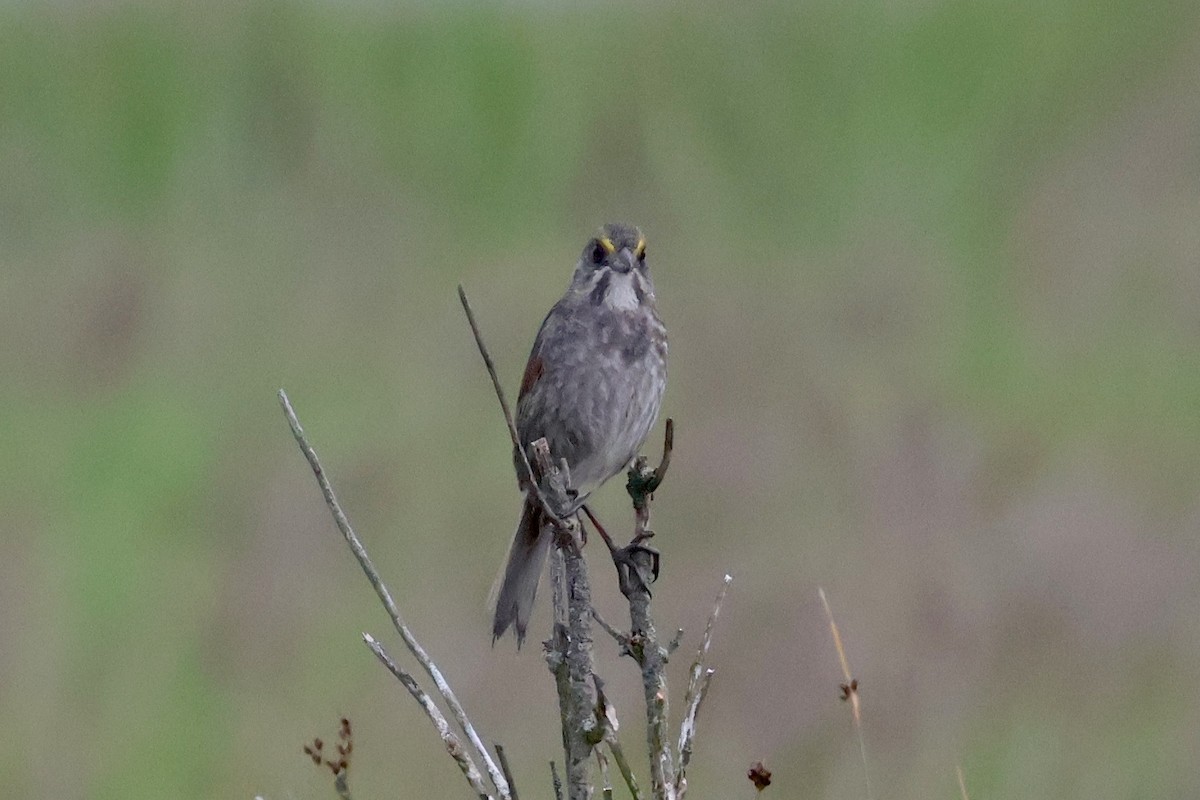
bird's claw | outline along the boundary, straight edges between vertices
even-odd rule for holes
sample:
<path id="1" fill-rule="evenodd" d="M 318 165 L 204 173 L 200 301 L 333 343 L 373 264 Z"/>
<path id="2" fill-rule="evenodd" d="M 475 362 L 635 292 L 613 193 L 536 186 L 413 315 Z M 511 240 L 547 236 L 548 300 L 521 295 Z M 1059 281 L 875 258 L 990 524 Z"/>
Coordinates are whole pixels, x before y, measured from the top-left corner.
<path id="1" fill-rule="evenodd" d="M 613 552 L 613 559 L 618 572 L 620 590 L 627 598 L 635 592 L 644 592 L 651 595 L 650 585 L 659 578 L 661 555 L 658 550 L 642 543 L 651 536 L 653 532 L 647 532 L 635 539 L 628 545 Z"/>

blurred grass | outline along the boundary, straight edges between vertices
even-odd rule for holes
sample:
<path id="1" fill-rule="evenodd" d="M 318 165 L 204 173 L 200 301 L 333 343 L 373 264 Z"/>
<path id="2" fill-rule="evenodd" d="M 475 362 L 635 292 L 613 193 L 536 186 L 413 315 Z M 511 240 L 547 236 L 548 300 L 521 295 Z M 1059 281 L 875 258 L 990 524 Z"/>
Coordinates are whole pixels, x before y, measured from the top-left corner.
<path id="1" fill-rule="evenodd" d="M 834 591 L 863 681 L 875 780 L 907 798 L 951 794 L 958 761 L 981 797 L 1184 797 L 1200 789 L 1190 753 L 1200 710 L 1178 693 L 1200 658 L 1194 579 L 1200 437 L 1195 214 L 1198 210 L 1197 7 L 1185 2 L 664 4 L 637 6 L 222 4 L 13 5 L 0 11 L 0 437 L 9 468 L 0 496 L 9 530 L 0 546 L 0 714 L 6 724 L 0 783 L 17 796 L 321 796 L 298 747 L 345 712 L 357 721 L 364 794 L 458 780 L 403 697 L 381 708 L 392 689 L 354 643 L 360 626 L 380 633 L 379 617 L 335 540 L 274 405 L 274 389 L 287 386 L 359 524 L 432 650 L 453 655 L 462 692 L 527 768 L 531 795 L 554 743 L 538 654 L 489 651 L 480 606 L 516 510 L 501 428 L 452 295 L 463 279 L 510 377 L 588 232 L 606 218 L 634 219 L 648 231 L 674 354 L 668 409 L 680 422 L 680 465 L 658 511 L 670 571 L 660 593 L 665 625 L 703 620 L 692 591 L 729 569 L 738 575 L 693 784 L 701 795 L 738 796 L 747 764 L 766 757 L 782 795 L 858 796 L 857 754 L 832 697 L 837 675 L 814 602 L 816 581 Z"/>

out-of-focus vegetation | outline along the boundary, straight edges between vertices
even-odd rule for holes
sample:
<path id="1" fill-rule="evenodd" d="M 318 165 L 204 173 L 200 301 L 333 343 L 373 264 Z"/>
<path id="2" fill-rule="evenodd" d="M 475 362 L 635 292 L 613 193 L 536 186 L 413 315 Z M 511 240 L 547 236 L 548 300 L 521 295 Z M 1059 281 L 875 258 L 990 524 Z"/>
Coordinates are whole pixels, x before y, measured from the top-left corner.
<path id="1" fill-rule="evenodd" d="M 299 751 L 345 713 L 355 722 L 354 785 L 361 796 L 464 797 L 465 786 L 421 715 L 358 641 L 360 629 L 384 635 L 387 622 L 338 539 L 274 401 L 285 385 L 406 615 L 488 734 L 508 745 L 524 797 L 550 797 L 545 760 L 559 756 L 550 681 L 537 648 L 490 647 L 483 602 L 519 509 L 503 427 L 453 292 L 464 281 L 511 386 L 537 326 L 594 226 L 614 218 L 645 228 L 673 350 L 667 410 L 678 422 L 676 462 L 655 507 L 665 571 L 656 592 L 661 624 L 697 633 L 724 571 L 736 576 L 713 656 L 720 670 L 704 712 L 692 784 L 695 797 L 751 797 L 744 770 L 764 758 L 778 797 L 861 798 L 863 776 L 815 588 L 828 589 L 861 684 L 870 769 L 879 797 L 955 797 L 957 763 L 977 798 L 1179 798 L 1200 795 L 1195 678 L 1200 660 L 1200 483 L 1200 5 L 1172 1 L 928 2 L 410 5 L 242 3 L 9 4 L 0 9 L 0 699 L 0 784 L 11 797 L 331 797 L 329 782 Z M 632 752 L 640 739 L 634 669 L 606 650 L 603 665 Z M 609 566 L 592 551 L 603 609 L 621 614 Z M 628 515 L 618 487 L 601 500 L 611 527 Z"/>

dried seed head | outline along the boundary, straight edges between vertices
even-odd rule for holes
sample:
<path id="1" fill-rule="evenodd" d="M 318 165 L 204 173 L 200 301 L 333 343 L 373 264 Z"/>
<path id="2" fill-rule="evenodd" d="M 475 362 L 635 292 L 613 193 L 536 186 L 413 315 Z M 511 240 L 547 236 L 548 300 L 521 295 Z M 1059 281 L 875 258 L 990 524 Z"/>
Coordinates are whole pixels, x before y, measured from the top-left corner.
<path id="1" fill-rule="evenodd" d="M 757 761 L 752 765 L 747 774 L 748 778 L 755 787 L 758 793 L 770 785 L 772 773 L 766 767 L 762 761 Z"/>

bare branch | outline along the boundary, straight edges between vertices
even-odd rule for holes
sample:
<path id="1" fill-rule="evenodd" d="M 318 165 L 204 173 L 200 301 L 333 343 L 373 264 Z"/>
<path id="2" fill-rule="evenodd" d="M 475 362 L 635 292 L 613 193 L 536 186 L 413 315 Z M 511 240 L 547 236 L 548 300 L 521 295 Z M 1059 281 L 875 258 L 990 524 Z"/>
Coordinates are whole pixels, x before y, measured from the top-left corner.
<path id="1" fill-rule="evenodd" d="M 824 589 L 819 587 L 818 592 L 826 614 L 845 681 L 840 687 L 842 692 L 842 699 L 850 702 L 853 721 L 858 741 L 863 769 L 867 799 L 872 800 L 873 796 L 861 717 L 861 706 L 858 688 L 858 681 L 852 675 L 838 626 L 835 621 Z"/>
<path id="2" fill-rule="evenodd" d="M 629 654 L 629 635 L 622 632 L 617 629 L 609 623 L 599 614 L 597 610 L 593 607 L 592 612 L 592 617 L 602 629 L 608 633 L 621 648 L 622 655 Z"/>
<path id="3" fill-rule="evenodd" d="M 553 789 L 556 800 L 563 800 L 562 785 L 560 778 L 558 774 L 555 762 L 551 759 L 550 766 Z"/>
<path id="4" fill-rule="evenodd" d="M 967 790 L 961 765 L 956 765 L 956 771 L 958 783 L 962 800 L 970 800 Z"/>
<path id="5" fill-rule="evenodd" d="M 568 796 L 572 800 L 590 797 L 590 756 L 596 742 L 594 713 L 595 699 L 591 684 L 592 667 L 590 630 L 579 637 L 580 628 L 577 602 L 571 601 L 568 606 L 570 621 L 567 627 L 556 625 L 553 639 L 554 655 L 548 660 L 554 667 L 564 725 L 564 747 Z M 586 578 L 581 585 L 577 566 L 571 563 L 575 559 L 582 561 L 582 554 L 576 553 L 573 557 L 567 553 L 568 593 L 587 591 Z M 577 580 L 569 578 L 573 571 Z"/>
<path id="6" fill-rule="evenodd" d="M 590 758 L 596 742 L 594 711 L 596 699 L 591 680 L 593 676 L 593 643 L 591 629 L 591 598 L 589 578 L 579 539 L 581 528 L 577 518 L 573 517 L 555 525 L 556 544 L 562 560 L 565 575 L 566 627 L 557 621 L 546 654 L 546 661 L 556 680 L 564 733 L 563 738 L 568 797 L 573 800 L 591 797 Z M 565 461 L 558 465 L 553 464 L 547 440 L 540 437 L 531 447 L 543 488 L 550 497 L 564 505 L 568 496 L 570 476 Z M 561 609 L 556 609 L 556 621 L 564 617 Z"/>
<path id="7" fill-rule="evenodd" d="M 702 703 L 707 694 L 711 679 L 715 673 L 714 669 L 706 668 L 700 676 L 694 692 L 690 692 L 685 702 L 685 711 L 680 725 L 679 746 L 679 765 L 675 780 L 677 798 L 683 798 L 688 786 L 686 772 L 691 760 L 696 729 L 696 720 Z"/>
<path id="8" fill-rule="evenodd" d="M 677 628 L 676 633 L 667 645 L 666 649 L 668 656 L 674 653 L 678 648 L 681 645 L 684 634 L 684 628 Z"/>
<path id="9" fill-rule="evenodd" d="M 696 717 L 715 670 L 705 668 L 705 661 L 711 646 L 714 627 L 728 589 L 732 581 L 732 576 L 726 574 L 709 615 L 699 648 L 689 674 L 689 681 L 684 702 L 685 713 L 680 727 L 678 750 L 680 762 L 675 778 L 676 787 L 679 799 L 683 797 L 686 791 L 686 768 L 690 762 L 696 729 Z"/>
<path id="10" fill-rule="evenodd" d="M 618 735 L 619 723 L 615 707 L 608 698 L 603 689 L 603 683 L 598 677 L 593 676 L 596 689 L 597 699 L 596 716 L 602 728 L 603 740 L 607 745 L 616 762 L 633 800 L 641 800 L 642 798 L 638 782 L 632 772 L 621 746 Z"/>
<path id="11" fill-rule="evenodd" d="M 723 579 L 722 585 L 717 595 L 707 621 L 703 637 L 695 659 L 691 667 L 685 704 L 690 703 L 692 697 L 698 689 L 703 666 L 711 646 L 715 622 L 718 616 L 728 589 L 733 579 L 731 575 L 726 574 Z"/>
<path id="12" fill-rule="evenodd" d="M 363 633 L 364 641 L 377 657 L 402 684 L 417 701 L 431 721 L 446 746 L 447 751 L 459 766 L 471 787 L 482 800 L 493 800 L 482 782 L 482 777 L 470 756 L 464 749 L 460 740 L 450 729 L 446 719 L 412 675 L 394 662 L 378 641 L 368 634 Z"/>
<path id="13" fill-rule="evenodd" d="M 460 284 L 458 288 L 459 298 L 501 407 L 514 449 L 524 470 L 519 480 L 523 488 L 533 492 L 546 515 L 556 530 L 556 545 L 562 557 L 565 587 L 556 584 L 556 601 L 565 593 L 566 614 L 556 602 L 556 619 L 566 618 L 566 629 L 558 622 L 546 656 L 548 665 L 555 676 L 563 721 L 565 762 L 568 797 L 572 800 L 590 797 L 590 757 L 594 744 L 590 739 L 595 725 L 592 713 L 595 701 L 590 684 L 593 662 L 590 624 L 591 598 L 587 569 L 578 542 L 580 525 L 573 513 L 568 519 L 561 516 L 559 509 L 570 508 L 570 477 L 566 462 L 552 463 L 548 444 L 544 438 L 530 444 L 538 469 L 530 462 L 530 455 L 520 438 L 493 361 L 487 348 L 465 291 Z"/>
<path id="14" fill-rule="evenodd" d="M 502 770 L 509 785 L 510 790 L 511 800 L 519 800 L 514 778 L 506 753 L 502 745 L 494 741 L 493 745 L 498 757 Z"/>
<path id="15" fill-rule="evenodd" d="M 656 490 L 665 478 L 670 462 L 673 451 L 674 431 L 674 423 L 672 418 L 668 418 L 665 423 L 663 455 L 658 466 L 654 471 L 652 482 L 647 485 L 646 490 L 651 493 Z"/>
<path id="16" fill-rule="evenodd" d="M 390 593 L 342 509 L 314 450 L 309 443 L 285 390 L 279 389 L 278 396 L 294 436 L 316 478 L 336 524 L 408 649 L 429 675 L 462 731 L 483 760 L 491 780 L 499 795 L 504 798 L 510 797 L 510 790 L 506 779 L 492 758 L 441 671 L 404 623 Z"/>
<path id="17" fill-rule="evenodd" d="M 673 445 L 673 422 L 667 420 L 663 457 L 657 470 L 648 469 L 645 458 L 639 458 L 629 472 L 627 486 L 635 511 L 635 534 L 630 544 L 613 553 L 621 580 L 621 589 L 629 602 L 631 623 L 630 649 L 642 672 L 644 698 L 647 718 L 647 740 L 653 796 L 659 800 L 676 800 L 675 773 L 668 729 L 668 690 L 666 678 L 667 650 L 659 643 L 650 609 L 651 594 L 650 583 L 657 577 L 658 553 L 641 543 L 653 535 L 649 530 L 651 492 L 657 489 L 665 475 Z"/>
<path id="18" fill-rule="evenodd" d="M 601 775 L 602 786 L 601 795 L 605 800 L 612 800 L 613 792 L 611 781 L 609 776 L 608 761 L 601 748 L 595 748 L 594 753 Z"/>
<path id="19" fill-rule="evenodd" d="M 618 737 L 614 733 L 606 737 L 605 742 L 611 751 L 633 800 L 643 800 L 639 785 L 633 773 L 624 753 Z"/>
<path id="20" fill-rule="evenodd" d="M 526 482 L 535 494 L 543 510 L 554 523 L 561 524 L 565 521 L 559 515 L 557 507 L 552 507 L 545 496 L 535 477 L 526 448 L 529 443 L 521 443 L 514 419 L 498 376 L 494 362 L 483 340 L 481 332 L 464 289 L 460 283 L 458 293 L 479 351 L 483 359 L 502 410 L 515 452 L 519 454 L 524 471 L 522 485 Z"/>

